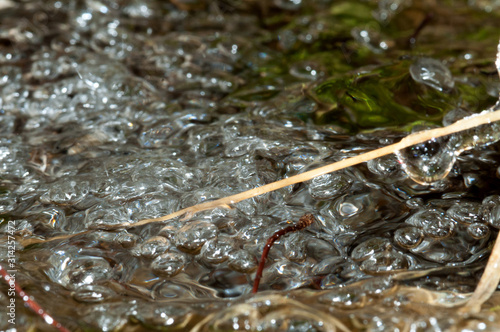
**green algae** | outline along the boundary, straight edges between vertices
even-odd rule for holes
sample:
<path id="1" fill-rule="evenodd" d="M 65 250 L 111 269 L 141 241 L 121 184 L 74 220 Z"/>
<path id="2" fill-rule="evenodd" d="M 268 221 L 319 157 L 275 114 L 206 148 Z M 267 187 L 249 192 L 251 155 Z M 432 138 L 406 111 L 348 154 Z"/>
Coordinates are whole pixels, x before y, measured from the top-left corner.
<path id="1" fill-rule="evenodd" d="M 391 20 L 378 21 L 374 14 L 377 9 L 374 3 L 361 1 L 342 1 L 333 3 L 325 10 L 319 10 L 320 5 L 311 3 L 296 12 L 270 14 L 266 19 L 269 30 L 274 31 L 256 45 L 258 50 L 265 43 L 268 56 L 254 69 L 256 82 L 269 84 L 268 88 L 253 88 L 251 83 L 245 89 L 234 93 L 229 98 L 243 101 L 268 100 L 276 96 L 285 82 L 306 83 L 308 97 L 318 103 L 317 110 L 306 117 L 302 114 L 298 114 L 301 120 L 323 125 L 330 124 L 355 132 L 383 127 L 409 128 L 418 123 L 439 124 L 446 113 L 457 108 L 464 108 L 474 113 L 484 109 L 496 101 L 494 77 L 495 73 L 492 59 L 497 39 L 499 12 L 488 13 L 478 8 L 470 7 L 464 2 L 443 2 L 438 6 L 416 3 L 400 8 Z M 427 57 L 443 61 L 453 75 L 455 87 L 448 91 L 440 91 L 414 81 L 409 73 L 409 67 L 419 57 Z M 291 76 L 290 67 L 305 62 L 315 65 L 322 72 L 315 82 Z M 353 28 L 362 29 L 383 39 L 387 46 L 385 50 L 353 38 Z M 417 32 L 419 26 L 426 18 L 428 22 Z"/>

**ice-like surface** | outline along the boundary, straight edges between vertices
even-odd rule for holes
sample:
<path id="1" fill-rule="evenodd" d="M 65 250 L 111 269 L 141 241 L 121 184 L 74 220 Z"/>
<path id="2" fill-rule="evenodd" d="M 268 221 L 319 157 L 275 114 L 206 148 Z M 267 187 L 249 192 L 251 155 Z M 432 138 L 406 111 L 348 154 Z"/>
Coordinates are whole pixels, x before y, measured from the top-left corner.
<path id="1" fill-rule="evenodd" d="M 389 94 L 393 113 L 411 113 L 430 92 L 444 110 L 422 114 L 403 123 L 414 130 L 438 123 L 448 124 L 482 110 L 489 96 L 461 97 L 473 89 L 496 90 L 489 67 L 493 54 L 483 54 L 477 45 L 473 53 L 485 58 L 464 63 L 446 54 L 433 54 L 424 48 L 410 57 L 390 25 L 411 6 L 411 1 L 308 2 L 299 0 L 253 1 L 175 1 L 109 0 L 0 2 L 0 262 L 6 265 L 7 235 L 16 236 L 16 266 L 19 282 L 55 317 L 72 330 L 126 330 L 138 325 L 143 329 L 332 331 L 346 326 L 370 331 L 444 329 L 459 323 L 474 330 L 474 323 L 447 309 L 431 311 L 434 305 L 462 300 L 462 293 L 472 291 L 500 225 L 498 153 L 499 124 L 485 126 L 462 134 L 425 143 L 379 159 L 235 204 L 231 209 L 218 208 L 181 219 L 121 229 L 109 227 L 164 215 L 185 207 L 234 194 L 392 143 L 402 137 L 401 128 L 357 125 L 362 116 L 353 105 L 366 102 L 372 122 L 379 123 L 375 104 L 387 95 L 367 95 L 355 90 L 371 79 L 390 81 L 381 64 L 389 61 L 404 66 Z M 262 294 L 251 295 L 252 282 L 264 244 L 273 233 L 298 220 L 305 213 L 312 213 L 317 221 L 307 229 L 280 239 L 271 250 L 261 284 Z M 330 100 L 315 97 L 315 86 L 343 74 L 343 85 L 333 86 Z M 46 328 L 18 302 L 17 324 L 40 329 Z M 479 316 L 477 320 L 495 328 L 498 317 Z M 370 24 L 342 25 L 357 20 L 372 20 Z M 0 331 L 10 327 L 2 314 Z M 0 306 L 7 303 L 8 297 L 0 291 Z M 342 104 L 340 94 L 354 104 Z M 353 2 L 359 11 L 348 11 Z M 8 221 L 16 227 L 9 234 Z"/>

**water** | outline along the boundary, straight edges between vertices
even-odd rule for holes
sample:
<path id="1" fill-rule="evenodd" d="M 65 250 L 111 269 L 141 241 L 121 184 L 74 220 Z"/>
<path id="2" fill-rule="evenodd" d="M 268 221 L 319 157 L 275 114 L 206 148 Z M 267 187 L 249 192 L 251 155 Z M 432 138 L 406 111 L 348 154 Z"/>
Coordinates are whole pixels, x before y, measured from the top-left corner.
<path id="1" fill-rule="evenodd" d="M 457 133 L 444 138 L 436 138 L 399 151 L 396 154 L 405 172 L 416 182 L 423 184 L 431 184 L 445 178 L 450 172 L 456 161 L 456 159 L 462 152 L 473 148 L 495 143 L 500 139 L 500 126 L 496 123 L 480 126 L 476 128 Z M 497 106 L 488 111 L 498 110 Z"/>
<path id="2" fill-rule="evenodd" d="M 51 314 L 70 329 L 95 331 L 136 329 L 309 331 L 356 330 L 443 330 L 452 327 L 498 329 L 499 315 L 487 307 L 473 321 L 439 305 L 457 302 L 474 289 L 500 225 L 498 129 L 497 123 L 420 144 L 391 155 L 235 204 L 232 209 L 218 208 L 189 217 L 120 230 L 108 227 L 161 216 L 195 204 L 221 198 L 399 141 L 408 133 L 449 123 L 490 108 L 497 101 L 499 86 L 493 62 L 498 42 L 497 32 L 481 29 L 496 25 L 495 3 L 485 1 L 439 7 L 407 1 L 278 1 L 257 3 L 245 1 L 63 1 L 0 2 L 0 81 L 0 237 L 0 263 L 6 264 L 8 220 L 15 224 L 17 281 Z M 293 223 L 306 213 L 312 213 L 317 221 L 306 229 L 278 240 L 270 251 L 259 294 L 251 295 L 253 279 L 265 241 L 275 232 Z M 17 324 L 41 330 L 47 327 L 17 301 Z M 438 13 L 411 43 L 407 40 L 429 12 Z M 1 284 L 0 305 L 8 304 L 7 285 Z M 4 315 L 0 315 L 0 330 L 11 328 Z M 500 303 L 496 295 L 488 306 Z M 44 241 L 62 235 L 64 239 Z"/>

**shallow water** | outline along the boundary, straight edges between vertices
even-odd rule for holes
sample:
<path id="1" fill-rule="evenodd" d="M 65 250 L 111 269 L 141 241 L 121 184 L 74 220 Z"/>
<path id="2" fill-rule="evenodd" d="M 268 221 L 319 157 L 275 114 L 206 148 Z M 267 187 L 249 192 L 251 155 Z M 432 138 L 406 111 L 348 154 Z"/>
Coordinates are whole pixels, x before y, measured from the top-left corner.
<path id="1" fill-rule="evenodd" d="M 500 86 L 494 62 L 498 40 L 500 7 L 496 1 L 427 2 L 395 1 L 139 1 L 92 0 L 0 2 L 0 163 L 1 263 L 7 264 L 8 223 L 15 224 L 17 281 L 52 315 L 71 330 L 97 331 L 186 330 L 328 331 L 339 330 L 388 331 L 495 330 L 500 328 L 496 294 L 478 316 L 459 315 L 452 306 L 474 290 L 500 226 L 499 145 L 477 146 L 457 157 L 452 151 L 468 149 L 472 143 L 468 137 L 445 139 L 389 156 L 237 203 L 233 209 L 216 208 L 189 218 L 111 231 L 108 226 L 158 217 L 192 205 L 234 194 L 396 142 L 410 132 L 450 123 L 496 104 Z M 257 296 L 251 294 L 253 278 L 267 237 L 310 212 L 317 221 L 305 230 L 282 237 L 271 250 Z M 15 325 L 50 331 L 40 318 L 24 308 L 18 298 Z M 475 132 L 479 143 L 495 141 L 496 130 Z M 7 285 L 1 284 L 0 306 L 8 304 Z M 0 329 L 14 331 L 5 314 L 0 316 Z"/>

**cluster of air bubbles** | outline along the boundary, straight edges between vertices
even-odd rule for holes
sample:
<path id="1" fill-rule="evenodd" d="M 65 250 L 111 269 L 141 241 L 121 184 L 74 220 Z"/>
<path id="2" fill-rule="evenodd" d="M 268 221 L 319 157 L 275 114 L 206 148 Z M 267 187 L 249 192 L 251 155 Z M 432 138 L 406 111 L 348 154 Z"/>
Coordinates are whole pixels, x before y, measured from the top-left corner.
<path id="1" fill-rule="evenodd" d="M 251 329 L 260 330 L 343 330 L 330 313 L 325 315 L 313 305 L 354 310 L 385 296 L 394 285 L 384 277 L 409 273 L 424 268 L 473 263 L 483 257 L 500 225 L 500 198 L 488 192 L 483 201 L 464 191 L 496 186 L 497 173 L 483 174 L 479 162 L 491 166 L 498 153 L 492 149 L 479 160 L 468 160 L 466 174 L 453 166 L 461 152 L 498 141 L 500 128 L 496 122 L 444 138 L 437 138 L 357 166 L 225 206 L 165 221 L 134 225 L 137 221 L 163 216 L 183 208 L 245 191 L 389 144 L 401 133 L 393 131 L 387 139 L 355 125 L 357 110 L 345 108 L 333 100 L 344 85 L 325 98 L 316 98 L 314 89 L 333 77 L 361 73 L 359 83 L 381 73 L 378 65 L 360 68 L 365 53 L 375 57 L 390 55 L 398 45 L 384 25 L 410 5 L 410 0 L 353 1 L 379 20 L 371 25 L 345 25 L 338 22 L 357 20 L 357 13 L 342 13 L 352 2 L 287 0 L 259 1 L 115 1 L 0 1 L 12 15 L 2 15 L 0 35 L 0 236 L 15 236 L 19 281 L 56 314 L 74 321 L 80 329 L 127 330 L 127 324 L 140 324 L 147 329 L 190 329 L 203 320 L 215 330 Z M 442 62 L 439 55 L 415 57 L 402 76 L 420 90 L 452 97 L 462 91 L 452 62 Z M 280 238 L 269 253 L 263 274 L 262 295 L 250 296 L 252 282 L 266 241 L 275 232 L 297 222 L 304 213 L 312 213 L 316 221 L 306 229 Z M 471 115 L 464 101 L 443 117 L 444 126 Z M 451 172 L 470 186 L 455 185 L 449 193 L 437 184 Z M 300 302 L 278 296 L 278 291 L 295 291 Z M 373 319 L 378 328 L 394 325 Z M 352 127 L 341 127 L 341 121 L 352 121 Z M 310 289 L 323 289 L 319 299 Z M 361 292 L 348 286 L 362 283 Z M 356 105 L 367 101 L 353 95 Z M 0 330 L 8 329 L 0 318 Z M 9 242 L 0 241 L 3 251 Z"/>
<path id="2" fill-rule="evenodd" d="M 449 206 L 446 210 L 434 208 L 419 207 L 410 217 L 406 219 L 404 224 L 395 231 L 393 237 L 395 244 L 412 253 L 427 260 L 437 262 L 462 262 L 481 252 L 486 247 L 491 234 L 491 226 L 495 227 L 494 223 L 496 210 L 496 204 L 492 205 L 490 202 L 498 200 L 498 196 L 488 196 L 481 202 L 462 200 Z"/>

